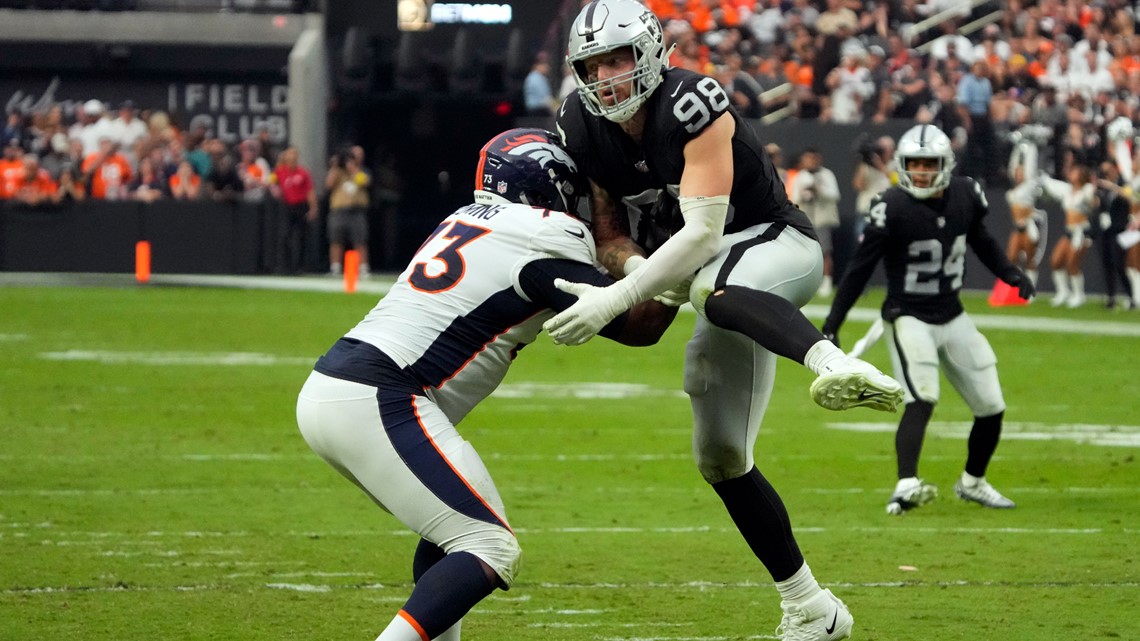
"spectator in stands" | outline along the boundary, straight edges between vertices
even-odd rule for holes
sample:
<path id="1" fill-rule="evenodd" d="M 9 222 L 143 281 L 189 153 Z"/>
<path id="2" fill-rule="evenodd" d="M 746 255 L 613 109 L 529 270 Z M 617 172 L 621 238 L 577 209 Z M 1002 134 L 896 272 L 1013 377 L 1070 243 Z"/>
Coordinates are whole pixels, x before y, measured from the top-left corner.
<path id="1" fill-rule="evenodd" d="M 60 131 L 52 135 L 48 140 L 48 144 L 44 152 L 41 156 L 41 166 L 49 172 L 53 179 L 58 179 L 65 164 L 72 162 L 68 154 L 70 143 L 65 132 Z M 80 158 L 75 161 L 76 166 L 81 164 L 82 159 Z"/>
<path id="2" fill-rule="evenodd" d="M 278 147 L 274 142 L 269 126 L 265 124 L 262 124 L 257 126 L 256 140 L 259 146 L 259 155 L 265 162 L 267 167 L 273 167 L 276 163 L 279 152 Z"/>
<path id="3" fill-rule="evenodd" d="M 232 155 L 225 153 L 214 163 L 214 167 L 205 182 L 207 196 L 216 202 L 235 202 L 241 199 L 245 189 L 245 185 L 239 173 L 236 162 Z"/>
<path id="4" fill-rule="evenodd" d="M 343 273 L 343 257 L 345 249 L 350 246 L 358 252 L 362 276 L 367 276 L 369 271 L 368 255 L 369 229 L 368 217 L 370 178 L 361 168 L 359 161 L 352 153 L 346 152 L 335 155 L 330 161 L 330 168 L 324 184 L 330 196 L 327 230 L 329 241 L 330 274 L 337 275 Z"/>
<path id="5" fill-rule="evenodd" d="M 195 145 L 191 147 L 191 151 L 186 154 L 186 159 L 190 161 L 198 175 L 207 178 L 214 173 L 214 169 L 226 152 L 226 146 L 221 140 L 215 137 L 204 137 Z"/>
<path id="6" fill-rule="evenodd" d="M 785 13 L 783 9 L 781 0 L 763 0 L 756 3 L 751 14 L 745 21 L 746 27 L 751 31 L 752 35 L 762 47 L 768 47 L 774 45 L 783 31 L 786 25 Z"/>
<path id="7" fill-rule="evenodd" d="M 863 63 L 863 55 L 847 55 L 842 58 L 840 66 L 830 71 L 827 78 L 827 85 L 830 90 L 830 101 L 829 112 L 831 121 L 840 124 L 853 124 L 861 121 L 865 101 L 875 95 L 875 88 L 870 71 Z"/>
<path id="8" fill-rule="evenodd" d="M 930 85 L 932 89 L 932 97 L 927 104 L 923 105 L 915 115 L 915 120 L 920 123 L 935 125 L 949 137 L 956 157 L 956 163 L 961 164 L 968 139 L 966 124 L 955 98 L 955 87 L 937 74 L 930 74 Z"/>
<path id="9" fill-rule="evenodd" d="M 55 204 L 65 204 L 84 201 L 86 197 L 86 190 L 80 176 L 78 165 L 69 165 L 64 166 L 60 172 L 57 189 L 51 200 Z"/>
<path id="10" fill-rule="evenodd" d="M 83 144 L 83 152 L 85 157 L 97 153 L 100 149 L 101 138 L 108 137 L 114 141 L 114 136 L 111 119 L 106 115 L 104 106 L 101 101 L 93 99 L 84 103 L 82 110 L 84 116 L 82 120 L 85 124 L 76 132 L 72 133 L 71 137 L 80 139 Z"/>
<path id="11" fill-rule="evenodd" d="M 196 174 L 189 160 L 184 160 L 178 164 L 176 171 L 170 177 L 168 181 L 168 190 L 172 198 L 179 200 L 198 200 L 201 195 L 202 182 L 201 177 Z"/>
<path id="12" fill-rule="evenodd" d="M 50 201 L 57 188 L 49 173 L 39 165 L 39 157 L 31 153 L 25 153 L 22 157 L 23 168 L 22 175 L 13 195 L 13 199 L 24 204 L 33 206 L 42 204 Z"/>
<path id="13" fill-rule="evenodd" d="M 830 296 L 833 289 L 833 270 L 834 232 L 840 222 L 838 208 L 840 193 L 837 180 L 833 172 L 824 166 L 822 153 L 816 148 L 809 148 L 801 155 L 800 167 L 793 180 L 791 198 L 809 218 L 815 229 L 824 256 L 823 279 L 818 289 L 817 295 L 824 297 Z"/>
<path id="14" fill-rule="evenodd" d="M 752 119 L 760 118 L 763 114 L 760 95 L 763 89 L 753 77 L 743 69 L 742 57 L 738 53 L 732 52 L 726 58 L 726 63 L 718 70 L 717 79 L 730 97 L 737 111 L 742 117 Z"/>
<path id="15" fill-rule="evenodd" d="M 259 203 L 265 200 L 270 182 L 271 168 L 260 154 L 260 145 L 257 140 L 251 138 L 240 142 L 240 161 L 238 167 L 238 172 L 243 184 L 243 192 L 242 199 L 247 202 Z"/>
<path id="16" fill-rule="evenodd" d="M 525 111 L 528 116 L 547 117 L 553 116 L 556 105 L 549 77 L 550 69 L 548 58 L 545 52 L 540 52 L 536 57 L 530 71 L 525 78 L 523 87 Z"/>
<path id="17" fill-rule="evenodd" d="M 131 168 L 125 157 L 118 151 L 117 144 L 108 136 L 103 136 L 99 141 L 98 150 L 84 158 L 82 168 L 84 183 L 90 185 L 90 195 L 92 199 L 119 200 L 126 196 L 126 185 L 132 178 Z"/>
<path id="18" fill-rule="evenodd" d="M 275 196 L 281 200 L 284 208 L 283 223 L 280 227 L 278 269 L 281 273 L 292 274 L 301 273 L 304 263 L 304 250 L 310 230 L 318 218 L 318 202 L 316 190 L 310 172 L 298 163 L 298 150 L 293 146 L 289 146 L 278 155 L 278 163 L 274 171 L 271 182 Z"/>
<path id="19" fill-rule="evenodd" d="M 990 107 L 993 97 L 993 90 L 989 78 L 988 63 L 984 60 L 976 60 L 958 85 L 956 97 L 960 115 L 965 123 L 968 136 L 963 174 L 973 177 L 985 186 L 995 173 L 996 167 L 994 160 L 996 143 L 993 125 L 990 114 Z"/>
<path id="20" fill-rule="evenodd" d="M 844 29 L 849 33 L 855 33 L 859 27 L 859 19 L 855 12 L 844 6 L 842 0 L 826 0 L 826 10 L 819 15 L 815 22 L 815 32 L 825 36 L 836 34 L 840 29 Z"/>
<path id="21" fill-rule="evenodd" d="M 0 130 L 0 145 L 6 147 L 13 142 L 22 148 L 25 148 L 25 138 L 26 134 L 23 115 L 18 109 L 13 109 L 8 112 L 6 122 L 2 130 Z"/>
<path id="22" fill-rule="evenodd" d="M 118 144 L 120 151 L 133 166 L 138 162 L 137 146 L 148 134 L 148 129 L 146 123 L 136 117 L 136 109 L 133 101 L 127 100 L 119 105 L 117 117 L 111 121 L 111 136 Z"/>
<path id="23" fill-rule="evenodd" d="M 135 176 L 128 184 L 127 190 L 129 198 L 141 202 L 150 203 L 163 198 L 167 195 L 167 180 L 165 176 L 156 166 L 153 160 L 149 156 L 139 160 L 138 169 Z"/>
<path id="24" fill-rule="evenodd" d="M 0 162 L 0 200 L 12 199 L 23 177 L 24 169 L 22 158 L 24 151 L 17 139 L 9 139 L 3 149 L 3 158 Z"/>

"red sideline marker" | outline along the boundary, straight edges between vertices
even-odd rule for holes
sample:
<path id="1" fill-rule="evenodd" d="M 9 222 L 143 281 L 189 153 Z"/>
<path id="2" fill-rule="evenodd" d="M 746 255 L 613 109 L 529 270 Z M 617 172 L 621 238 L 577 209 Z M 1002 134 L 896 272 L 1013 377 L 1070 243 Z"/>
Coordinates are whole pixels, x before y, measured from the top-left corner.
<path id="1" fill-rule="evenodd" d="M 136 244 L 135 269 L 136 282 L 145 283 L 149 281 L 151 273 L 151 247 L 149 241 L 138 241 Z"/>
<path id="2" fill-rule="evenodd" d="M 359 253 L 355 250 L 347 250 L 344 254 L 344 284 L 346 293 L 354 293 L 356 289 L 359 272 L 360 262 Z"/>

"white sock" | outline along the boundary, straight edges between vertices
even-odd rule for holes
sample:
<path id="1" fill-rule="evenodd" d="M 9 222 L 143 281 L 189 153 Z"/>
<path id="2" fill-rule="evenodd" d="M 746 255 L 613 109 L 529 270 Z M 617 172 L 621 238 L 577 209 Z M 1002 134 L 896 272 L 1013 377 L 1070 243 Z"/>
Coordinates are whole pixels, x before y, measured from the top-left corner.
<path id="1" fill-rule="evenodd" d="M 1072 290 L 1069 300 L 1073 304 L 1085 301 L 1085 283 L 1083 273 L 1079 273 L 1070 275 Z"/>
<path id="2" fill-rule="evenodd" d="M 1068 273 L 1061 270 L 1056 270 L 1052 272 L 1052 277 L 1055 289 L 1055 293 L 1054 300 L 1058 302 L 1063 301 L 1068 298 L 1069 294 L 1068 279 Z"/>
<path id="3" fill-rule="evenodd" d="M 1127 275 L 1132 286 L 1132 291 L 1133 301 L 1140 304 L 1140 269 L 1132 268 L 1127 268 Z"/>
<path id="4" fill-rule="evenodd" d="M 825 339 L 819 341 L 810 348 L 805 357 L 804 365 L 818 375 L 823 374 L 831 363 L 846 356 L 843 351 L 836 346 L 830 341 Z"/>
<path id="5" fill-rule="evenodd" d="M 820 587 L 806 562 L 805 562 L 797 572 L 787 579 L 783 581 L 776 582 L 776 586 L 784 602 L 799 604 L 805 603 L 821 591 Z"/>
<path id="6" fill-rule="evenodd" d="M 964 471 L 961 476 L 961 482 L 963 486 L 971 488 L 975 486 L 984 481 L 984 476 L 980 477 L 976 477 Z"/>
<path id="7" fill-rule="evenodd" d="M 1038 271 L 1035 269 L 1027 269 L 1026 273 L 1032 284 L 1036 287 L 1038 279 Z"/>
<path id="8" fill-rule="evenodd" d="M 338 274 L 342 273 L 342 265 L 339 263 L 331 263 L 330 270 L 333 274 Z"/>
<path id="9" fill-rule="evenodd" d="M 427 638 L 421 633 L 421 629 L 417 625 L 413 625 L 411 618 L 405 618 L 405 613 L 401 610 L 380 635 L 377 637 L 376 641 L 423 641 Z"/>
<path id="10" fill-rule="evenodd" d="M 895 490 L 896 495 L 920 486 L 921 482 L 917 477 L 906 477 L 898 480 Z"/>

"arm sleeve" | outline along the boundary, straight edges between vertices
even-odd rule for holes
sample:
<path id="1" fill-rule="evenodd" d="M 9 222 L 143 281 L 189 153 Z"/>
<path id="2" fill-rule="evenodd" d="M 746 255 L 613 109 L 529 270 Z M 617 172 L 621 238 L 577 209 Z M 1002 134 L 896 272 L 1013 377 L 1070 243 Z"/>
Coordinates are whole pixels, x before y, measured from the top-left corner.
<path id="1" fill-rule="evenodd" d="M 607 287 L 616 281 L 601 272 L 595 267 L 581 262 L 557 258 L 545 258 L 532 261 L 523 266 L 518 275 L 518 283 L 523 292 L 532 302 L 557 311 L 564 311 L 578 300 L 574 295 L 564 292 L 554 286 L 554 279 L 559 278 L 569 281 L 586 283 L 598 287 Z M 598 333 L 607 339 L 616 340 L 624 328 L 628 317 L 628 311 L 620 314 Z"/>
<path id="2" fill-rule="evenodd" d="M 729 205 L 729 196 L 711 197 L 681 198 L 681 208 L 685 221 L 684 226 L 647 259 L 614 286 L 619 289 L 614 293 L 621 297 L 623 310 L 637 303 L 645 301 L 668 290 L 694 273 L 718 252 Z"/>
<path id="3" fill-rule="evenodd" d="M 874 272 L 876 266 L 884 254 L 888 236 L 885 229 L 871 224 L 865 230 L 863 239 L 859 246 L 838 286 L 830 311 L 823 325 L 823 333 L 837 333 L 848 313 L 860 296 Z"/>

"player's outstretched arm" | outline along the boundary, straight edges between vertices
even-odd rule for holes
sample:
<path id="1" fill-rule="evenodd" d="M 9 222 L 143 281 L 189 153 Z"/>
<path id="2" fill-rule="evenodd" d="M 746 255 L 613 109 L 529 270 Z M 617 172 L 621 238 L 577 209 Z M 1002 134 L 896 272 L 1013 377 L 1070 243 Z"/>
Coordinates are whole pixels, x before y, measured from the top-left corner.
<path id="1" fill-rule="evenodd" d="M 646 261 L 613 286 L 583 293 L 577 303 L 548 321 L 543 327 L 557 343 L 574 345 L 586 342 L 603 326 L 620 312 L 666 291 L 690 276 L 711 259 L 719 250 L 728 208 L 733 174 L 731 140 L 736 128 L 731 115 L 726 113 L 686 145 L 684 153 L 686 164 L 680 187 L 680 207 L 684 222 L 683 227 L 650 256 Z"/>
<path id="2" fill-rule="evenodd" d="M 520 270 L 518 278 L 519 286 L 530 300 L 556 311 L 562 311 L 572 306 L 580 296 L 595 290 L 601 290 L 614 283 L 613 279 L 599 272 L 594 266 L 572 260 L 547 258 L 530 262 Z M 656 344 L 676 316 L 677 308 L 653 301 L 646 301 L 618 314 L 597 332 L 604 337 L 629 346 L 646 346 Z"/>

